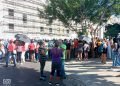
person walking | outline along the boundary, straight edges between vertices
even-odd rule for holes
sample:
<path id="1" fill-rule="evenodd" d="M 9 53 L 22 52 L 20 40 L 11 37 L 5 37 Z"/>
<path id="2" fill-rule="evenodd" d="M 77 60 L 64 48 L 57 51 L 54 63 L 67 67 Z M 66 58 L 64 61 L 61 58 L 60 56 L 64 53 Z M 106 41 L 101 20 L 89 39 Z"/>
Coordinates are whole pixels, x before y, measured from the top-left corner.
<path id="1" fill-rule="evenodd" d="M 8 63 L 9 63 L 11 56 L 13 59 L 14 67 L 16 67 L 16 54 L 15 56 L 16 52 L 16 47 L 14 43 L 13 44 L 13 40 L 10 40 L 9 44 L 8 45 L 8 51 L 6 61 L 6 67 L 8 67 Z"/>
<path id="2" fill-rule="evenodd" d="M 56 75 L 56 80 L 57 80 L 55 84 L 57 86 L 61 85 L 60 84 L 59 82 L 60 80 L 61 65 L 61 57 L 63 57 L 63 54 L 62 49 L 58 48 L 59 44 L 58 42 L 55 42 L 55 47 L 53 47 L 50 51 L 50 56 L 52 59 L 52 64 L 50 76 L 49 83 L 49 85 L 52 85 L 53 77 L 55 74 L 55 70 L 57 72 Z"/>

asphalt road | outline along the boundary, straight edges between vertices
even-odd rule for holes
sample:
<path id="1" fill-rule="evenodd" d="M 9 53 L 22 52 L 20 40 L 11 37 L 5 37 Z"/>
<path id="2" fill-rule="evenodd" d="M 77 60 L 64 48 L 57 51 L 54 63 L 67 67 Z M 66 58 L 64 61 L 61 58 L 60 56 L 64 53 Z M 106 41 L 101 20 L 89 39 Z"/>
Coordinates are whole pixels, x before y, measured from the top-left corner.
<path id="1" fill-rule="evenodd" d="M 120 67 L 116 68 L 111 68 L 112 62 L 113 61 L 109 60 L 108 59 L 107 64 L 101 64 L 100 59 L 97 59 L 93 58 L 86 62 L 85 61 L 81 62 L 71 61 L 66 62 L 65 68 L 66 70 L 67 75 L 67 79 L 61 80 L 61 85 L 59 86 L 120 86 L 120 77 L 115 77 L 119 75 L 120 75 Z M 13 64 L 10 64 L 9 67 L 6 68 L 5 65 L 5 63 L 0 61 L 0 86 L 49 86 L 48 82 L 49 80 L 50 71 L 51 67 L 51 62 L 49 61 L 47 61 L 45 68 L 45 74 L 47 77 L 45 81 L 41 81 L 39 78 L 40 74 L 39 75 L 40 68 L 38 67 L 40 67 L 39 63 L 27 62 L 23 63 L 22 65 L 20 64 L 17 65 L 17 67 L 13 67 Z M 4 84 L 6 83 L 11 83 L 8 85 Z M 55 82 L 55 79 L 54 80 Z"/>

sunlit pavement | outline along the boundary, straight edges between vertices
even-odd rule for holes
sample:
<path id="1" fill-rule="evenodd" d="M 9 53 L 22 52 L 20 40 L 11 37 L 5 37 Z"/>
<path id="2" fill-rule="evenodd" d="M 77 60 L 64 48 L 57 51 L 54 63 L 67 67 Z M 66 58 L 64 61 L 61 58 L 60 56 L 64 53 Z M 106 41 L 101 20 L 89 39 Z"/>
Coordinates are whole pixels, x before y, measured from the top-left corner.
<path id="1" fill-rule="evenodd" d="M 88 60 L 90 61 L 84 62 L 86 61 L 81 62 L 77 62 L 73 61 L 66 63 L 66 70 L 68 75 L 72 75 L 71 77 L 75 78 L 76 79 L 80 80 L 87 86 L 120 86 L 120 76 L 117 75 L 120 75 L 120 67 L 113 68 L 112 65 L 112 61 L 110 60 L 107 61 L 107 64 L 101 64 L 100 59 L 95 59 L 95 58 L 93 59 Z"/>
<path id="2" fill-rule="evenodd" d="M 116 76 L 120 75 L 120 67 L 114 68 L 111 67 L 112 63 L 110 60 L 106 63 L 108 64 L 102 64 L 100 63 L 100 59 L 94 59 L 96 58 L 92 59 L 91 59 L 85 62 L 86 61 L 79 62 L 78 60 L 78 62 L 71 60 L 73 61 L 67 61 L 65 67 L 66 69 L 67 79 L 62 80 L 61 82 L 61 86 L 120 86 L 120 76 L 118 77 Z M 39 78 L 39 63 L 28 62 L 21 64 L 23 65 L 19 64 L 18 63 L 17 67 L 13 67 L 13 66 L 11 63 L 8 68 L 4 67 L 5 63 L 1 62 L 0 65 L 0 86 L 6 86 L 3 84 L 3 80 L 6 79 L 10 79 L 11 81 L 10 86 L 49 86 L 48 83 L 51 66 L 51 62 L 49 61 L 47 61 L 45 68 L 45 73 L 47 76 L 47 77 L 46 81 L 40 81 Z"/>

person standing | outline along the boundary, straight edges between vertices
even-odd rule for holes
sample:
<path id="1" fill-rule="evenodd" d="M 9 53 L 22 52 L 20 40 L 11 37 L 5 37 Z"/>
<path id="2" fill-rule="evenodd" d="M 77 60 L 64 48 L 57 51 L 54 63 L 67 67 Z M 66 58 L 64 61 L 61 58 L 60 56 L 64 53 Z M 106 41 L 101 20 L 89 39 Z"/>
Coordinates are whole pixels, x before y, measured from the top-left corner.
<path id="1" fill-rule="evenodd" d="M 88 53 L 90 49 L 89 44 L 86 42 L 85 42 L 83 47 L 84 53 L 84 59 L 85 61 L 88 60 Z"/>
<path id="2" fill-rule="evenodd" d="M 2 45 L 3 46 L 1 42 L 1 38 L 0 40 L 0 61 L 2 58 L 3 54 L 2 47 L 3 49 Z"/>
<path id="3" fill-rule="evenodd" d="M 62 48 L 63 53 L 63 57 L 61 57 L 61 73 L 60 74 L 62 79 L 66 79 L 65 69 L 64 64 L 65 66 L 65 60 L 66 50 L 66 46 L 63 42 L 60 46 L 61 50 Z"/>
<path id="4" fill-rule="evenodd" d="M 78 54 L 77 55 L 77 59 L 75 60 L 78 60 L 82 61 L 83 59 L 83 54 L 82 56 L 83 52 L 83 43 L 80 39 L 79 42 L 77 50 Z"/>
<path id="5" fill-rule="evenodd" d="M 71 45 L 70 41 L 67 41 L 66 46 L 66 59 L 69 60 L 70 60 L 70 55 L 71 49 Z"/>
<path id="6" fill-rule="evenodd" d="M 22 49 L 23 47 L 19 41 L 18 44 L 16 48 L 17 54 L 17 62 L 20 62 L 22 64 L 21 60 L 22 56 Z"/>
<path id="7" fill-rule="evenodd" d="M 36 45 L 35 52 L 35 56 L 36 62 L 38 62 L 39 56 L 39 48 L 40 46 L 38 42 Z"/>
<path id="8" fill-rule="evenodd" d="M 111 45 L 109 40 L 107 40 L 107 47 L 108 45 L 107 50 L 107 58 L 111 59 L 111 54 L 112 50 L 111 49 Z"/>
<path id="9" fill-rule="evenodd" d="M 13 58 L 14 66 L 15 68 L 16 66 L 16 54 L 15 56 L 16 52 L 15 54 L 16 48 L 16 47 L 14 43 L 13 44 L 13 40 L 10 40 L 9 44 L 8 45 L 8 51 L 6 61 L 6 67 L 8 67 L 8 63 L 9 63 L 11 56 Z"/>
<path id="10" fill-rule="evenodd" d="M 38 54 L 40 65 L 40 80 L 45 80 L 45 76 L 46 77 L 43 72 L 44 72 L 44 69 L 47 58 L 47 54 L 46 56 L 47 51 L 44 46 L 41 45 L 38 50 L 39 54 Z"/>
<path id="11" fill-rule="evenodd" d="M 63 57 L 63 54 L 62 49 L 58 48 L 59 44 L 58 42 L 55 42 L 55 47 L 53 47 L 50 51 L 50 56 L 52 59 L 52 64 L 50 76 L 49 83 L 49 85 L 52 85 L 53 77 L 55 73 L 56 70 L 57 74 L 56 72 L 56 78 L 57 82 L 54 84 L 57 86 L 61 85 L 59 83 L 60 79 L 61 65 L 61 57 Z"/>
<path id="12" fill-rule="evenodd" d="M 29 49 L 29 56 L 31 61 L 33 62 L 34 61 L 35 51 L 35 46 L 33 42 L 33 40 L 31 40 L 31 42 L 28 47 Z"/>
<path id="13" fill-rule="evenodd" d="M 79 42 L 78 44 L 78 39 L 74 39 L 74 55 L 76 59 L 77 57 L 78 53 L 77 50 L 78 46 Z"/>
<path id="14" fill-rule="evenodd" d="M 23 42 L 22 45 L 22 54 L 21 58 L 22 56 L 22 61 L 25 62 L 25 53 L 26 51 L 25 46 L 25 42 Z"/>
<path id="15" fill-rule="evenodd" d="M 104 39 L 102 45 L 103 43 L 103 49 L 101 58 L 101 62 L 104 64 L 106 64 L 107 54 L 107 44 L 106 39 Z"/>
<path id="16" fill-rule="evenodd" d="M 112 58 L 113 62 L 112 66 L 114 67 L 118 65 L 116 65 L 117 60 L 118 50 L 118 45 L 116 41 L 114 44 L 113 42 L 112 49 Z"/>

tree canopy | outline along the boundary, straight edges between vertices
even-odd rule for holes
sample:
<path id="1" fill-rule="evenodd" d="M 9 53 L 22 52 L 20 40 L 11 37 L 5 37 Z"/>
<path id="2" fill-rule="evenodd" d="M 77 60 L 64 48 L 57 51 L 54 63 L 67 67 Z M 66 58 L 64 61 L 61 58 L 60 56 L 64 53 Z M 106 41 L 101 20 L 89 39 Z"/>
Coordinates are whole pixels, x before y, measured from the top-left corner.
<path id="1" fill-rule="evenodd" d="M 117 33 L 120 33 L 120 25 L 116 23 L 116 24 L 111 25 L 107 25 L 106 27 L 106 31 L 105 36 L 108 36 L 115 37 L 119 34 Z"/>
<path id="2" fill-rule="evenodd" d="M 73 25 L 79 25 L 77 24 L 81 25 L 81 27 L 83 30 L 82 25 L 84 25 L 89 28 L 91 24 L 95 24 L 102 25 L 102 24 L 107 22 L 107 21 L 110 17 L 110 16 L 114 14 L 119 15 L 120 11 L 120 0 L 48 0 L 48 4 L 46 5 L 44 5 L 45 10 L 41 11 L 43 10 L 38 9 L 39 11 L 39 16 L 45 18 L 49 20 L 49 24 L 52 24 L 53 20 L 56 20 L 57 19 L 62 22 L 64 26 L 70 28 L 72 30 L 76 31 L 76 28 L 73 27 Z"/>

